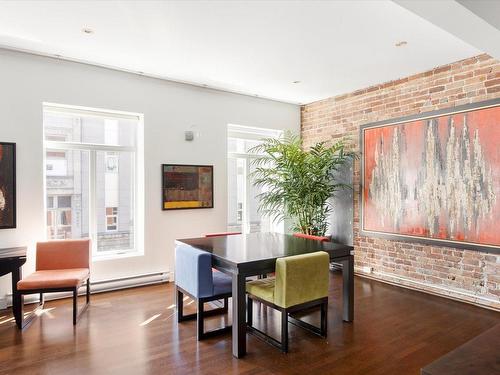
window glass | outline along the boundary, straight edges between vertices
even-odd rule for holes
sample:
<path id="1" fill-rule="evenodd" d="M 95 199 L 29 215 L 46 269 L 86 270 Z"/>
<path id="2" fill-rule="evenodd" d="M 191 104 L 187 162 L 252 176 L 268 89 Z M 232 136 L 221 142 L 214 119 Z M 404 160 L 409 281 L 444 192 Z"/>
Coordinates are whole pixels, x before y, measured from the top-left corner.
<path id="1" fill-rule="evenodd" d="M 229 125 L 227 145 L 228 151 L 227 171 L 228 179 L 228 230 L 233 231 L 247 233 L 256 232 L 283 231 L 283 223 L 276 224 L 271 222 L 269 218 L 261 214 L 259 210 L 259 195 L 262 191 L 261 188 L 255 187 L 252 182 L 251 175 L 255 168 L 252 162 L 256 156 L 254 152 L 250 152 L 251 149 L 262 143 L 264 138 L 277 137 L 281 137 L 281 132 L 274 130 Z"/>
<path id="2" fill-rule="evenodd" d="M 96 191 L 97 235 L 97 252 L 105 252 L 111 250 L 122 250 L 133 249 L 134 245 L 135 228 L 134 221 L 135 214 L 134 205 L 135 197 L 133 160 L 134 162 L 135 157 L 133 152 L 114 152 L 112 156 L 122 168 L 117 168 L 109 169 L 108 164 L 110 156 L 108 152 L 97 151 L 96 158 L 97 174 L 98 178 L 96 182 L 99 187 Z"/>
<path id="3" fill-rule="evenodd" d="M 245 159 L 239 158 L 229 158 L 228 161 L 228 231 L 242 232 L 244 230 L 243 225 L 244 218 L 243 213 L 243 204 L 245 199 L 244 192 L 244 186 L 245 180 L 244 169 L 246 164 Z"/>
<path id="4" fill-rule="evenodd" d="M 136 208 L 137 186 L 136 173 L 137 137 L 139 118 L 117 117 L 108 113 L 77 110 L 73 112 L 64 107 L 59 109 L 51 106 L 44 109 L 45 171 L 46 182 L 47 238 L 52 239 L 79 238 L 92 238 L 94 256 L 106 255 L 134 251 L 138 251 L 136 241 L 137 237 Z"/>
<path id="5" fill-rule="evenodd" d="M 51 141 L 93 144 L 97 144 L 121 146 L 135 146 L 137 120 L 117 118 L 108 118 L 83 114 L 61 113 L 46 111 L 44 117 L 45 141 Z"/>
<path id="6" fill-rule="evenodd" d="M 47 235 L 48 239 L 60 239 L 81 238 L 89 236 L 89 175 L 89 152 L 80 150 L 69 150 L 64 154 L 68 157 L 69 167 L 66 174 L 52 174 L 46 173 L 47 213 Z"/>

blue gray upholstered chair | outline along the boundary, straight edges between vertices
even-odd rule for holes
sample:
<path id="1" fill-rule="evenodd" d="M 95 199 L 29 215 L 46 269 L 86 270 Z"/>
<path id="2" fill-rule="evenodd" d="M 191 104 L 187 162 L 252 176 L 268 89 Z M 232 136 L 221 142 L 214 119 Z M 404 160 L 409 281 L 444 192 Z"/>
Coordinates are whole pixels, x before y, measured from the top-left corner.
<path id="1" fill-rule="evenodd" d="M 221 272 L 212 270 L 212 256 L 209 252 L 202 251 L 186 245 L 178 245 L 175 250 L 175 275 L 177 318 L 178 322 L 197 318 L 197 336 L 199 340 L 230 330 L 231 326 L 227 326 L 223 328 L 207 332 L 204 331 L 204 317 L 221 313 L 227 313 L 228 309 L 228 298 L 231 297 L 232 285 L 232 281 L 231 277 Z M 184 294 L 188 295 L 196 301 L 197 305 L 197 313 L 186 315 L 183 314 L 183 302 Z M 224 300 L 224 307 L 213 309 L 208 311 L 204 311 L 204 303 L 217 300 Z"/>

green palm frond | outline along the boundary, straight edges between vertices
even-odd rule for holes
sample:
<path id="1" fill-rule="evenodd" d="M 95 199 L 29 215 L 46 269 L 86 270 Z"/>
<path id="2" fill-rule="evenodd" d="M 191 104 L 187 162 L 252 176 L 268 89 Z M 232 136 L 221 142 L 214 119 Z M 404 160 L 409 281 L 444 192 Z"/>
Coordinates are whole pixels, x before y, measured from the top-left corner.
<path id="1" fill-rule="evenodd" d="M 328 218 L 332 210 L 330 199 L 337 191 L 352 187 L 335 180 L 335 173 L 347 162 L 358 156 L 354 153 L 346 150 L 346 143 L 342 140 L 338 141 L 329 147 L 326 142 L 321 142 L 314 145 L 308 150 L 304 150 L 302 140 L 288 131 L 281 139 L 272 138 L 264 139 L 262 143 L 248 150 L 256 156 L 252 163 L 254 170 L 250 176 L 254 185 L 262 189 L 262 193 L 258 195 L 259 203 L 259 211 L 277 221 L 290 217 L 293 221 L 295 230 L 308 234 L 323 235 L 328 228 Z"/>

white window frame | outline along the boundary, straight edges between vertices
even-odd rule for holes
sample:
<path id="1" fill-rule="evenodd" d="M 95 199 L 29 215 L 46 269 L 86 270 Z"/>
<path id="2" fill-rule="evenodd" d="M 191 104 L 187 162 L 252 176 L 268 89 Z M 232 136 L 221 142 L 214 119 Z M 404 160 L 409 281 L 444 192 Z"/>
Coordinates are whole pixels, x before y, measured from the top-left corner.
<path id="1" fill-rule="evenodd" d="M 46 149 L 89 151 L 89 235 L 92 241 L 92 260 L 95 261 L 144 255 L 144 147 L 143 143 L 144 115 L 137 113 L 110 110 L 43 102 L 43 113 L 49 112 L 56 113 L 65 113 L 103 118 L 115 118 L 130 119 L 137 121 L 136 137 L 134 146 L 121 146 L 98 144 L 50 141 L 45 140 L 45 129 L 43 129 L 43 143 L 44 151 L 43 155 L 44 175 L 44 206 L 47 213 L 47 190 L 45 165 Z M 96 192 L 96 156 L 98 151 L 107 152 L 118 152 L 123 151 L 132 153 L 134 158 L 134 168 L 132 172 L 134 176 L 134 245 L 133 249 L 115 250 L 97 252 L 97 236 L 98 230 L 97 225 Z"/>
<path id="2" fill-rule="evenodd" d="M 284 131 L 281 130 L 253 127 L 232 124 L 228 124 L 227 129 L 226 146 L 230 139 L 257 140 L 261 140 L 264 138 L 283 138 Z M 250 209 L 248 209 L 249 202 L 253 199 L 250 195 L 251 189 L 251 180 L 246 177 L 246 182 L 243 188 L 243 196 L 242 209 L 243 213 L 242 218 L 242 233 L 247 234 L 251 232 Z M 258 157 L 257 155 L 244 152 L 231 152 L 227 151 L 227 160 L 232 159 L 245 159 L 244 170 L 244 175 L 248 176 L 252 160 Z M 274 232 L 283 232 L 283 223 L 271 223 L 271 230 Z M 229 227 L 229 222 L 227 222 L 225 227 Z"/>

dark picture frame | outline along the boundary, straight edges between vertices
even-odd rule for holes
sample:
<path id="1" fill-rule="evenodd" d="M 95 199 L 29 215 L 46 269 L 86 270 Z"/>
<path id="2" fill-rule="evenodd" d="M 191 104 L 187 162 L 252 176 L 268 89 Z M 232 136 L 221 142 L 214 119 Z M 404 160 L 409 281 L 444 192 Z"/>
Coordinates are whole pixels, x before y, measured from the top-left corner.
<path id="1" fill-rule="evenodd" d="M 495 244 L 490 244 L 450 238 L 438 238 L 429 236 L 404 233 L 397 233 L 393 231 L 374 230 L 368 227 L 365 220 L 368 214 L 367 204 L 364 197 L 369 196 L 368 200 L 372 199 L 372 193 L 365 180 L 366 174 L 367 154 L 366 149 L 369 141 L 366 136 L 367 132 L 372 129 L 390 127 L 408 127 L 418 121 L 429 125 L 431 119 L 435 119 L 436 128 L 456 115 L 463 116 L 462 131 L 465 126 L 465 119 L 467 114 L 478 111 L 490 109 L 495 109 L 495 116 L 500 109 L 500 98 L 481 102 L 463 105 L 445 109 L 366 124 L 360 127 L 360 147 L 361 159 L 359 201 L 359 232 L 360 236 L 382 238 L 394 241 L 412 242 L 420 244 L 435 246 L 442 246 L 500 254 L 500 247 Z M 494 184 L 492 188 L 493 192 L 498 191 L 498 183 L 493 176 Z M 492 216 L 498 216 L 498 205 L 494 204 Z M 422 187 L 416 186 L 414 190 L 408 189 L 410 194 L 414 194 Z M 500 124 L 495 122 L 491 126 L 498 129 Z M 444 228 L 449 228 L 449 221 L 442 224 Z M 497 169 L 498 165 L 493 163 L 492 170 Z M 488 149 L 485 147 L 481 150 L 486 154 Z M 467 122 L 467 126 L 476 126 Z M 495 198 L 500 201 L 500 194 Z M 411 138 L 411 142 L 415 142 L 415 138 Z M 373 167 L 371 171 L 373 181 Z M 496 129 L 494 134 L 499 134 Z M 492 139 L 486 140 L 491 143 Z M 417 158 L 422 157 L 415 154 Z"/>
<path id="2" fill-rule="evenodd" d="M 0 142 L 0 229 L 9 229 L 16 228 L 17 224 L 16 185 L 16 144 L 9 142 Z"/>
<path id="3" fill-rule="evenodd" d="M 162 191 L 162 210 L 166 211 L 173 210 L 198 209 L 214 208 L 214 190 L 213 165 L 168 164 L 161 164 Z"/>

